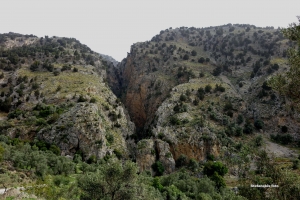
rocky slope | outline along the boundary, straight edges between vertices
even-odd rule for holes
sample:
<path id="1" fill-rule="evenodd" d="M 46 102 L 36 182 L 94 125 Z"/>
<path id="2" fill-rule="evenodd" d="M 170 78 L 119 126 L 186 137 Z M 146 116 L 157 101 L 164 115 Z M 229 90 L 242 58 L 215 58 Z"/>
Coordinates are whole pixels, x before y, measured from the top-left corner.
<path id="1" fill-rule="evenodd" d="M 0 35 L 0 81 L 1 86 L 0 117 L 0 132 L 12 137 L 35 142 L 43 141 L 48 145 L 56 145 L 63 155 L 73 156 L 77 153 L 90 162 L 115 154 L 119 158 L 130 158 L 136 161 L 141 171 L 147 170 L 153 174 L 158 173 L 153 166 L 162 164 L 166 173 L 170 173 L 177 168 L 194 161 L 199 162 L 205 161 L 208 157 L 222 157 L 228 150 L 236 151 L 246 136 L 251 137 L 252 133 L 266 137 L 273 134 L 272 139 L 295 146 L 299 140 L 300 123 L 299 116 L 287 99 L 274 92 L 267 84 L 268 77 L 288 69 L 286 51 L 292 44 L 281 35 L 280 31 L 271 27 L 261 28 L 249 25 L 228 25 L 205 28 L 182 27 L 166 29 L 149 41 L 133 44 L 129 55 L 120 63 L 115 62 L 111 57 L 97 54 L 74 39 L 54 37 L 39 38 L 32 35 L 23 35 L 11 33 Z"/>
<path id="2" fill-rule="evenodd" d="M 59 147 L 62 155 L 74 156 L 76 154 L 81 154 L 85 160 L 90 159 L 101 158 L 114 153 L 125 157 L 129 156 L 126 140 L 134 131 L 134 126 L 121 103 L 106 84 L 106 69 L 113 64 L 104 60 L 86 46 L 71 38 L 48 37 L 40 38 L 11 33 L 1 35 L 1 68 L 1 133 L 17 138 L 29 140 L 40 140 Z"/>
<path id="3" fill-rule="evenodd" d="M 121 98 L 137 128 L 137 132 L 134 136 L 139 139 L 151 138 L 153 142 L 146 139 L 139 141 L 144 143 L 147 150 L 137 153 L 137 161 L 142 169 L 148 169 L 156 160 L 160 160 L 160 156 L 151 154 L 155 141 L 159 139 L 169 144 L 166 151 L 172 154 L 172 159 L 177 160 L 183 156 L 200 161 L 205 160 L 208 155 L 220 156 L 224 146 L 234 146 L 236 141 L 244 134 L 261 133 L 265 136 L 272 134 L 280 137 L 294 137 L 289 141 L 295 144 L 299 138 L 299 114 L 294 110 L 286 99 L 275 92 L 267 84 L 268 78 L 274 74 L 282 72 L 288 69 L 286 54 L 287 48 L 293 44 L 284 38 L 280 31 L 272 27 L 262 28 L 249 25 L 235 25 L 229 24 L 224 26 L 204 28 L 193 28 L 182 27 L 174 29 L 170 28 L 161 32 L 149 41 L 132 45 L 130 53 L 116 68 L 109 73 L 110 86 L 116 95 Z"/>

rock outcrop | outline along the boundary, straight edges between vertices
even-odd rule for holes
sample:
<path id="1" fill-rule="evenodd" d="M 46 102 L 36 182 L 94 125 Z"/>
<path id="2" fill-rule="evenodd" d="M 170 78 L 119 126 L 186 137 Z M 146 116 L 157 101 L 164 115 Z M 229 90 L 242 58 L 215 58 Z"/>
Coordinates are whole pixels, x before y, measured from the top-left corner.
<path id="1" fill-rule="evenodd" d="M 171 151 L 170 153 L 170 148 L 169 144 L 161 140 L 143 139 L 137 143 L 136 152 L 136 160 L 140 171 L 150 171 L 152 175 L 153 174 L 155 173 L 152 168 L 152 166 L 156 161 L 160 161 L 164 167 L 165 171 L 165 173 L 170 173 L 174 171 L 175 169 L 175 159 L 174 161 Z"/>

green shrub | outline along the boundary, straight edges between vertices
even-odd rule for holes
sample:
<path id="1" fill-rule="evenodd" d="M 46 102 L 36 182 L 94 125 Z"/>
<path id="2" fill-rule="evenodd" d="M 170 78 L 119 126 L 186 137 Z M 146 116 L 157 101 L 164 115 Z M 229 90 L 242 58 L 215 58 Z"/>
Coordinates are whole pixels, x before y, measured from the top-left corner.
<path id="1" fill-rule="evenodd" d="M 300 167 L 300 160 L 299 159 L 295 159 L 294 161 L 293 159 L 293 164 L 292 168 L 295 169 L 299 169 Z"/>
<path id="2" fill-rule="evenodd" d="M 205 88 L 205 92 L 208 93 L 211 91 L 212 87 L 211 85 L 206 85 Z"/>
<path id="3" fill-rule="evenodd" d="M 61 151 L 59 147 L 53 144 L 52 144 L 49 149 L 50 151 L 57 155 L 60 155 L 61 153 Z"/>
<path id="4" fill-rule="evenodd" d="M 163 190 L 163 186 L 160 182 L 160 179 L 157 177 L 156 176 L 153 180 L 152 186 L 162 192 Z"/>
<path id="5" fill-rule="evenodd" d="M 156 161 L 152 166 L 152 169 L 157 173 L 155 174 L 159 176 L 163 175 L 163 174 L 165 170 L 165 169 L 161 162 L 160 161 Z"/>
<path id="6" fill-rule="evenodd" d="M 90 100 L 90 103 L 96 103 L 96 98 L 92 97 Z"/>
<path id="7" fill-rule="evenodd" d="M 187 112 L 187 105 L 182 103 L 178 104 L 172 109 L 176 112 L 174 113 L 177 113 Z"/>
<path id="8" fill-rule="evenodd" d="M 205 58 L 201 57 L 198 59 L 199 64 L 200 63 L 204 63 L 205 62 Z"/>
<path id="9" fill-rule="evenodd" d="M 67 65 L 64 65 L 61 70 L 62 71 L 71 70 L 71 66 Z"/>
<path id="10" fill-rule="evenodd" d="M 53 72 L 54 76 L 57 76 L 61 73 L 59 71 L 55 71 Z"/>
<path id="11" fill-rule="evenodd" d="M 202 87 L 198 89 L 197 94 L 198 98 L 201 100 L 205 99 L 204 98 L 205 92 L 203 88 Z"/>
<path id="12" fill-rule="evenodd" d="M 170 123 L 173 125 L 180 125 L 181 123 L 181 121 L 175 116 L 171 116 L 170 119 Z"/>
<path id="13" fill-rule="evenodd" d="M 187 99 L 186 95 L 182 94 L 180 96 L 180 101 L 186 101 Z"/>
<path id="14" fill-rule="evenodd" d="M 289 134 L 280 135 L 282 134 L 280 134 L 274 135 L 272 133 L 271 138 L 273 141 L 274 141 L 285 145 L 291 143 L 293 141 L 293 137 Z"/>
<path id="15" fill-rule="evenodd" d="M 216 172 L 221 176 L 223 176 L 228 172 L 228 168 L 223 164 L 224 163 L 218 162 L 209 161 L 204 164 L 204 166 L 203 173 L 209 177 L 214 175 L 215 171 Z"/>
<path id="16" fill-rule="evenodd" d="M 87 163 L 89 163 L 90 164 L 98 162 L 97 161 L 97 159 L 95 155 L 92 155 L 88 158 Z"/>
<path id="17" fill-rule="evenodd" d="M 176 167 L 180 167 L 184 166 L 188 164 L 188 159 L 186 155 L 182 154 L 181 154 L 176 161 Z"/>
<path id="18" fill-rule="evenodd" d="M 254 140 L 254 143 L 256 147 L 258 147 L 262 146 L 263 142 L 263 139 L 261 135 L 257 136 Z"/>
<path id="19" fill-rule="evenodd" d="M 236 120 L 236 121 L 238 124 L 242 124 L 244 122 L 244 118 L 243 115 L 239 114 Z"/>
<path id="20" fill-rule="evenodd" d="M 188 60 L 189 58 L 189 57 L 186 53 L 183 57 L 183 60 Z"/>
<path id="21" fill-rule="evenodd" d="M 198 162 L 194 159 L 190 159 L 188 166 L 190 170 L 195 171 L 199 166 Z"/>
<path id="22" fill-rule="evenodd" d="M 227 101 L 224 106 L 224 109 L 222 109 L 226 112 L 227 111 L 233 110 L 233 106 L 231 102 L 229 101 Z"/>
<path id="23" fill-rule="evenodd" d="M 18 118 L 17 117 L 24 114 L 24 111 L 22 111 L 18 109 L 15 110 L 9 113 L 7 117 L 8 117 L 8 119 Z"/>
<path id="24" fill-rule="evenodd" d="M 36 125 L 41 126 L 47 125 L 47 121 L 45 119 L 41 118 L 40 118 L 36 120 Z"/>
<path id="25" fill-rule="evenodd" d="M 243 132 L 247 134 L 249 134 L 253 133 L 254 127 L 253 126 L 250 122 L 246 122 L 246 124 L 244 126 Z"/>
<path id="26" fill-rule="evenodd" d="M 264 122 L 261 120 L 256 120 L 254 124 L 254 125 L 256 128 L 257 129 L 262 129 L 264 126 Z"/>
<path id="27" fill-rule="evenodd" d="M 108 143 L 111 144 L 114 142 L 114 138 L 113 134 L 107 133 L 106 136 L 105 136 Z"/>
<path id="28" fill-rule="evenodd" d="M 236 130 L 235 135 L 239 137 L 240 136 L 242 136 L 243 132 L 243 131 L 242 127 L 237 126 L 235 130 L 235 132 Z"/>
<path id="29" fill-rule="evenodd" d="M 212 154 L 208 154 L 206 157 L 208 161 L 214 161 L 215 160 L 215 156 Z"/>
<path id="30" fill-rule="evenodd" d="M 120 151 L 116 149 L 113 150 L 115 151 L 113 151 L 115 155 L 116 155 L 118 159 L 121 159 L 123 157 L 121 151 Z"/>

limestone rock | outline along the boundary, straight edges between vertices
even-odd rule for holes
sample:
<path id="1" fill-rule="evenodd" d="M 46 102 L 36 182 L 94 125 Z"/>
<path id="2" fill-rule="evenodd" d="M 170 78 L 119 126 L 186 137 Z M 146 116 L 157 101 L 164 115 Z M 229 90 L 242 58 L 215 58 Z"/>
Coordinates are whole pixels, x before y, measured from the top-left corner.
<path id="1" fill-rule="evenodd" d="M 153 173 L 152 165 L 157 161 L 160 161 L 163 165 L 165 169 L 165 173 L 170 173 L 174 171 L 175 169 L 175 159 L 174 161 L 171 151 L 170 153 L 170 148 L 169 144 L 161 140 L 143 139 L 137 143 L 136 156 L 136 160 L 140 171 L 146 171 L 144 170 L 150 171 L 152 175 Z"/>

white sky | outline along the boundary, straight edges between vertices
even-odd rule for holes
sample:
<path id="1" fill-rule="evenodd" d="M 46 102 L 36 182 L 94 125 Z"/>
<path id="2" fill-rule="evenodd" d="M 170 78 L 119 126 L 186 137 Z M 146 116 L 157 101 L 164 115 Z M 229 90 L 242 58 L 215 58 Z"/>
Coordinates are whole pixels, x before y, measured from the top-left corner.
<path id="1" fill-rule="evenodd" d="M 230 23 L 251 24 L 261 27 L 269 26 L 280 27 L 286 27 L 293 22 L 297 22 L 296 16 L 300 14 L 300 0 L 207 0 L 117 0 L 50 0 L 7 0 L 0 3 L 0 33 L 14 32 L 24 34 L 31 34 L 43 37 L 46 35 L 51 36 L 72 37 L 87 45 L 94 51 L 111 56 L 119 61 L 126 57 L 127 53 L 133 43 L 149 40 L 161 31 L 173 26 L 173 28 L 184 26 L 189 27 L 193 26 L 197 28 L 222 25 Z"/>

